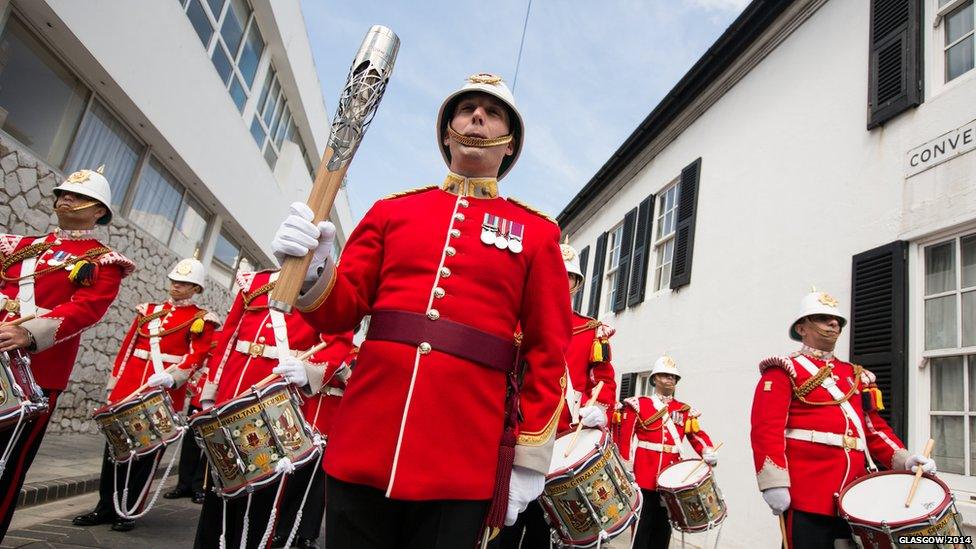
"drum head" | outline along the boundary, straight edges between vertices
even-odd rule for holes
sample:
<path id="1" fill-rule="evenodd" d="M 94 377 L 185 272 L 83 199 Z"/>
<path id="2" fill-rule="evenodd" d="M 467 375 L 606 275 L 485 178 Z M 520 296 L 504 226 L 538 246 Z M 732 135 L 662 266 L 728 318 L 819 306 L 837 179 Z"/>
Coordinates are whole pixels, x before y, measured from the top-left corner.
<path id="1" fill-rule="evenodd" d="M 575 445 L 568 456 L 563 456 L 574 437 L 575 431 L 568 431 L 556 439 L 549 470 L 549 475 L 575 465 L 579 463 L 603 446 L 606 437 L 605 432 L 599 429 L 584 429 L 580 433 Z"/>
<path id="2" fill-rule="evenodd" d="M 701 460 L 683 460 L 669 466 L 662 470 L 657 480 L 657 484 L 662 488 L 675 489 L 695 485 L 712 474 L 708 465 L 701 465 Z M 689 478 L 688 475 L 694 471 Z"/>
<path id="3" fill-rule="evenodd" d="M 852 484 L 841 494 L 840 501 L 841 513 L 858 522 L 879 525 L 883 520 L 893 527 L 902 522 L 915 522 L 940 511 L 950 500 L 950 495 L 944 484 L 936 479 L 926 476 L 921 477 L 918 488 L 910 506 L 906 508 L 904 504 L 915 477 L 911 472 L 886 472 L 865 477 Z"/>

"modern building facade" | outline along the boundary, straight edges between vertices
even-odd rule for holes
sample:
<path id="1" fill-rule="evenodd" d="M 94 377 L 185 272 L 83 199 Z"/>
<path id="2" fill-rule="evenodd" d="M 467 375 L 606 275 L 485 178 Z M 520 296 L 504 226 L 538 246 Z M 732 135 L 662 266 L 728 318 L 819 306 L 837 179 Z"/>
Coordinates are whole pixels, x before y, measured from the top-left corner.
<path id="1" fill-rule="evenodd" d="M 5 199 L 0 206 L 0 226 L 4 232 L 35 234 L 49 230 L 55 220 L 51 210 L 51 190 L 67 172 L 101 165 L 112 186 L 116 219 L 101 236 L 110 245 L 135 260 L 140 268 L 125 284 L 119 298 L 104 321 L 83 339 L 83 351 L 62 407 L 52 424 L 64 429 L 90 430 L 87 413 L 104 400 L 103 386 L 112 360 L 137 302 L 165 298 L 166 271 L 179 258 L 197 254 L 207 267 L 211 282 L 203 300 L 221 316 L 230 305 L 234 277 L 237 271 L 275 266 L 269 243 L 290 202 L 306 198 L 328 137 L 329 121 L 298 0 L 188 0 L 165 2 L 97 2 L 0 0 L 0 153 Z M 344 189 L 331 216 L 338 228 L 340 247 L 353 224 Z"/>
<path id="2" fill-rule="evenodd" d="M 750 444 L 750 410 L 761 358 L 798 349 L 786 334 L 803 296 L 813 285 L 834 295 L 852 318 L 837 351 L 877 373 L 884 395 L 887 418 L 911 449 L 921 449 L 932 436 L 941 478 L 949 484 L 969 529 L 976 523 L 976 157 L 976 75 L 973 0 L 754 0 L 558 216 L 562 227 L 582 256 L 586 285 L 573 306 L 616 327 L 613 361 L 621 374 L 621 396 L 649 392 L 649 370 L 660 353 L 672 355 L 682 372 L 677 396 L 702 411 L 701 424 L 722 447 L 716 478 L 730 507 L 721 547 L 768 547 L 778 539 L 778 525 L 757 490 Z"/>

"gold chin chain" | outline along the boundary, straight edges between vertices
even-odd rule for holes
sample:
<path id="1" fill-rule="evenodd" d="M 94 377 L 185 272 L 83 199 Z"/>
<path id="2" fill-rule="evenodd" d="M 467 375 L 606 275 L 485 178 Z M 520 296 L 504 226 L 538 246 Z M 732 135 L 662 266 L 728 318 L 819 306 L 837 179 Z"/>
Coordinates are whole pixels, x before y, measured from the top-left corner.
<path id="1" fill-rule="evenodd" d="M 453 140 L 463 145 L 468 146 L 482 148 L 492 147 L 510 143 L 514 139 L 511 134 L 495 138 L 484 138 L 465 136 L 455 131 L 448 125 L 447 129 L 450 136 Z"/>

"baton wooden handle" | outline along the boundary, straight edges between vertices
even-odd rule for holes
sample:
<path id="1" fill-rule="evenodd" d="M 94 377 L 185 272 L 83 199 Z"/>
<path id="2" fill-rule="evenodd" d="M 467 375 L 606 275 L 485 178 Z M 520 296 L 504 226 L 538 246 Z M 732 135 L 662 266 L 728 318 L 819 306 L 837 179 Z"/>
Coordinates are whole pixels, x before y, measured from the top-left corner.
<path id="1" fill-rule="evenodd" d="M 328 148 L 321 161 L 307 203 L 313 212 L 313 223 L 317 224 L 328 219 L 336 197 L 348 168 L 349 162 L 345 162 L 335 171 L 329 171 L 327 167 L 334 153 L 333 148 Z M 279 276 L 269 299 L 269 307 L 284 312 L 290 312 L 297 298 L 305 279 L 305 275 L 312 261 L 312 252 L 300 257 L 289 256 L 283 261 Z"/>
<path id="2" fill-rule="evenodd" d="M 909 508 L 917 490 L 923 471 L 922 465 L 918 464 L 914 480 L 907 498 L 905 502 L 905 507 Z M 934 439 L 930 438 L 925 445 L 923 452 L 924 457 L 929 458 L 934 445 Z"/>
<path id="3" fill-rule="evenodd" d="M 303 361 L 325 348 L 327 346 L 327 342 L 321 342 L 304 352 L 296 356 L 297 360 Z M 279 374 L 271 374 L 254 385 L 258 387 L 263 386 L 277 378 Z"/>
<path id="4" fill-rule="evenodd" d="M 568 457 L 574 448 L 578 440 L 578 438 L 583 426 L 582 421 L 580 420 L 569 444 L 564 454 L 564 457 Z M 604 382 L 600 381 L 594 388 L 587 403 L 594 401 L 597 397 L 604 386 Z"/>
<path id="5" fill-rule="evenodd" d="M 702 458 L 695 468 L 690 471 L 682 481 L 683 482 L 687 481 L 693 474 L 705 464 L 704 458 Z M 717 446 L 713 448 L 712 452 L 717 452 L 722 446 L 725 442 L 720 442 Z"/>
<path id="6" fill-rule="evenodd" d="M 37 316 L 32 314 L 33 315 L 28 315 L 17 319 L 13 321 L 0 324 L 0 327 L 10 327 L 17 326 L 33 319 Z"/>

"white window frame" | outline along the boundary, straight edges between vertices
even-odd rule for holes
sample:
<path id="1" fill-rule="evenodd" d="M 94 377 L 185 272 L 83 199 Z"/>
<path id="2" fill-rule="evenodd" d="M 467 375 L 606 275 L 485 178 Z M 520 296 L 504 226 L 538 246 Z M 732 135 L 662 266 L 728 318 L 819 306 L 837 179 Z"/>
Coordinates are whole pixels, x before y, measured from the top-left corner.
<path id="1" fill-rule="evenodd" d="M 940 8 L 938 0 L 928 0 L 928 4 L 923 12 L 927 15 L 924 27 L 931 31 L 925 34 L 925 45 L 924 49 L 926 57 L 925 67 L 929 67 L 926 81 L 930 87 L 930 95 L 936 95 L 952 89 L 976 77 L 976 67 L 948 82 L 945 81 L 946 73 L 945 53 L 948 48 L 945 44 L 945 16 L 970 0 L 954 0 Z"/>
<path id="2" fill-rule="evenodd" d="M 624 236 L 624 224 L 621 222 L 608 231 L 607 249 L 604 276 L 604 284 L 606 285 L 604 311 L 605 314 L 614 314 L 613 307 L 614 300 L 616 296 L 616 280 L 619 269 L 623 236 Z"/>
<path id="3" fill-rule="evenodd" d="M 925 350 L 925 248 L 954 238 L 956 243 L 957 283 L 956 293 L 961 293 L 961 260 L 958 242 L 963 237 L 976 233 L 976 220 L 963 226 L 957 227 L 930 235 L 912 244 L 910 251 L 909 278 L 912 316 L 910 320 L 910 356 L 915 358 L 909 362 L 909 397 L 910 425 L 909 440 L 905 441 L 910 449 L 921 448 L 931 435 L 931 406 L 932 358 L 976 355 L 976 346 L 961 347 L 961 306 L 957 313 L 957 342 L 960 346 L 951 349 Z M 951 491 L 962 493 L 964 497 L 959 498 L 960 502 L 968 504 L 976 500 L 976 468 L 968 476 L 940 471 L 939 475 L 950 487 Z M 962 415 L 968 417 L 976 416 L 976 411 L 967 411 L 968 399 L 976 398 L 976 394 L 964 398 L 964 411 L 938 414 L 943 415 Z M 968 443 L 969 422 L 964 423 L 964 445 Z M 964 361 L 964 383 L 967 379 L 968 372 Z"/>
<path id="4" fill-rule="evenodd" d="M 678 202 L 678 191 L 679 178 L 675 178 L 655 195 L 653 223 L 653 233 L 654 237 L 652 249 L 654 264 L 652 284 L 654 293 L 670 290 L 670 273 L 667 279 L 658 280 L 658 276 L 665 266 L 673 264 L 674 240 L 676 233 Z M 663 235 L 659 234 L 659 220 L 669 212 L 673 213 L 671 231 Z M 662 261 L 660 255 L 670 241 L 672 254 L 670 259 Z M 674 199 L 672 208 L 668 210 L 663 210 L 667 203 L 666 194 L 674 189 Z"/>

